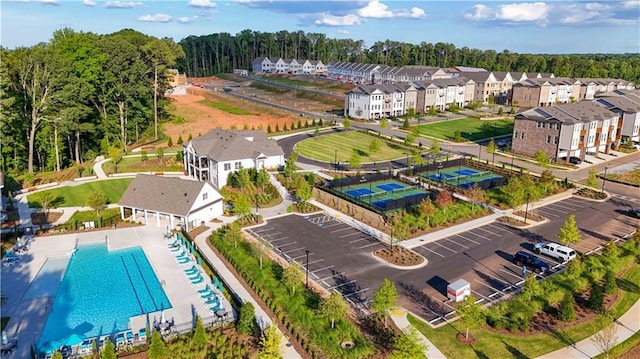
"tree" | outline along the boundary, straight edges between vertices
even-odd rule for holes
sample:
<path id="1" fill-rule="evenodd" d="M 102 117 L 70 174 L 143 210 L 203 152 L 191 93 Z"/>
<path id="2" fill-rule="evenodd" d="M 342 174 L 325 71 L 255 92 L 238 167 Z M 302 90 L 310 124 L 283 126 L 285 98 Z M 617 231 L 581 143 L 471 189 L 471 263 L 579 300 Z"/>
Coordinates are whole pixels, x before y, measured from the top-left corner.
<path id="1" fill-rule="evenodd" d="M 91 207 L 92 209 L 96 210 L 96 214 L 100 215 L 99 214 L 100 210 L 104 208 L 108 201 L 108 196 L 101 191 L 97 190 L 90 193 L 87 197 L 86 202 L 87 206 Z"/>
<path id="2" fill-rule="evenodd" d="M 539 166 L 542 168 L 546 168 L 549 164 L 549 158 L 545 151 L 539 150 L 534 154 L 534 158 Z"/>
<path id="3" fill-rule="evenodd" d="M 178 138 L 177 143 L 178 145 L 182 145 L 184 142 L 182 137 L 181 134 L 180 134 Z"/>
<path id="4" fill-rule="evenodd" d="M 296 169 L 297 156 L 298 156 L 296 152 L 294 151 L 287 159 L 285 162 L 284 170 L 284 174 L 287 178 L 291 179 L 292 176 Z"/>
<path id="5" fill-rule="evenodd" d="M 196 322 L 193 335 L 191 341 L 192 345 L 197 349 L 201 349 L 206 345 L 207 341 L 207 335 L 201 319 L 199 316 L 196 316 Z"/>
<path id="6" fill-rule="evenodd" d="M 581 235 L 576 222 L 575 215 L 571 214 L 567 218 L 557 237 L 563 244 L 568 245 L 578 243 L 581 241 Z"/>
<path id="7" fill-rule="evenodd" d="M 343 120 L 343 124 L 342 122 L 344 128 L 346 129 L 350 129 L 352 124 L 351 125 L 351 120 L 347 117 L 346 116 Z"/>
<path id="8" fill-rule="evenodd" d="M 147 352 L 148 357 L 151 359 L 157 359 L 166 358 L 169 354 L 168 349 L 161 336 L 159 331 L 154 330 L 151 338 L 151 342 L 149 346 L 149 350 Z"/>
<path id="9" fill-rule="evenodd" d="M 252 303 L 248 302 L 244 302 L 241 306 L 239 311 L 238 320 L 236 324 L 236 328 L 238 333 L 243 334 L 250 335 L 254 332 L 255 316 L 255 309 Z"/>
<path id="10" fill-rule="evenodd" d="M 596 320 L 598 328 L 602 328 L 590 338 L 594 344 L 605 356 L 605 358 L 609 358 L 612 350 L 617 344 L 618 338 L 616 328 L 615 320 L 611 313 L 604 313 L 600 314 Z"/>
<path id="11" fill-rule="evenodd" d="M 241 218 L 250 214 L 251 212 L 251 207 L 252 207 L 250 202 L 248 196 L 243 193 L 239 193 L 236 198 L 234 202 L 234 207 L 233 207 L 235 215 L 236 214 Z"/>
<path id="12" fill-rule="evenodd" d="M 431 226 L 430 225 L 430 217 L 436 214 L 437 213 L 437 209 L 435 205 L 433 203 L 430 198 L 426 197 L 419 205 L 418 209 L 421 215 L 426 217 L 427 219 L 427 225 Z"/>
<path id="13" fill-rule="evenodd" d="M 617 285 L 615 273 L 611 270 L 607 270 L 604 277 L 604 283 L 603 288 L 605 293 L 608 294 L 614 294 L 617 288 Z"/>
<path id="14" fill-rule="evenodd" d="M 106 338 L 105 341 L 104 345 L 100 353 L 100 355 L 101 359 L 116 359 L 117 357 L 115 350 L 115 345 L 108 339 L 110 338 Z M 155 357 L 155 358 L 150 356 L 150 359 L 155 359 L 160 358 L 162 357 Z"/>
<path id="15" fill-rule="evenodd" d="M 171 137 L 169 137 L 167 144 L 168 147 L 173 147 L 174 143 L 173 145 L 173 141 Z"/>
<path id="16" fill-rule="evenodd" d="M 542 172 L 539 181 L 539 183 L 543 185 L 546 192 L 551 191 L 552 191 L 557 187 L 557 183 L 556 178 L 551 171 L 547 169 Z"/>
<path id="17" fill-rule="evenodd" d="M 604 308 L 604 291 L 603 287 L 597 284 L 593 284 L 589 297 L 587 301 L 587 305 L 592 309 L 598 312 L 602 312 Z"/>
<path id="18" fill-rule="evenodd" d="M 379 125 L 381 129 L 386 129 L 388 126 L 388 119 L 384 118 L 383 118 L 379 121 Z"/>
<path id="19" fill-rule="evenodd" d="M 374 139 L 370 142 L 369 147 L 369 151 L 372 153 L 378 153 L 380 150 L 380 141 L 376 140 L 378 139 Z"/>
<path id="20" fill-rule="evenodd" d="M 275 325 L 272 324 L 266 328 L 260 339 L 260 344 L 262 348 L 260 351 L 259 358 L 262 359 L 282 359 L 281 344 L 281 336 L 277 329 Z"/>
<path id="21" fill-rule="evenodd" d="M 572 293 L 567 292 L 562 300 L 558 309 L 558 319 L 565 322 L 569 322 L 575 320 L 575 310 L 574 306 L 575 304 L 575 300 Z"/>
<path id="22" fill-rule="evenodd" d="M 468 339 L 469 332 L 471 328 L 474 328 L 481 324 L 484 319 L 484 314 L 480 305 L 476 301 L 475 297 L 471 293 L 465 300 L 463 304 L 458 311 L 461 316 L 460 318 L 467 328 L 465 336 L 465 339 Z"/>
<path id="23" fill-rule="evenodd" d="M 597 178 L 597 173 L 595 169 L 591 168 L 592 169 L 589 169 L 588 175 L 586 183 L 587 186 L 592 188 L 596 188 L 598 187 Z"/>
<path id="24" fill-rule="evenodd" d="M 361 157 L 358 151 L 359 150 L 353 149 L 351 156 L 349 160 L 349 166 L 352 168 L 357 169 L 361 167 Z"/>
<path id="25" fill-rule="evenodd" d="M 497 114 L 499 115 L 503 115 L 504 113 L 503 107 L 499 107 Z"/>
<path id="26" fill-rule="evenodd" d="M 402 128 L 405 130 L 409 130 L 410 128 L 410 123 L 408 118 L 405 118 L 403 124 Z"/>
<path id="27" fill-rule="evenodd" d="M 163 163 L 164 159 L 164 149 L 163 147 L 159 147 L 157 150 L 157 156 L 161 163 Z"/>
<path id="28" fill-rule="evenodd" d="M 387 327 L 387 320 L 388 312 L 391 308 L 395 306 L 398 296 L 395 285 L 393 282 L 385 278 L 382 285 L 375 291 L 374 298 L 371 304 L 371 308 L 379 315 L 383 316 L 385 328 Z"/>
<path id="29" fill-rule="evenodd" d="M 301 265 L 296 261 L 290 263 L 288 267 L 284 269 L 283 273 L 283 277 L 282 279 L 284 284 L 291 289 L 292 293 L 295 294 L 296 288 L 299 287 L 302 282 L 303 277 L 303 273 L 301 269 Z"/>
<path id="30" fill-rule="evenodd" d="M 495 157 L 495 153 L 497 150 L 497 146 L 494 139 L 492 138 L 487 145 L 486 150 L 487 154 L 492 155 L 493 159 L 492 158 L 492 163 L 494 163 Z"/>
<path id="31" fill-rule="evenodd" d="M 48 215 L 50 207 L 50 206 L 55 199 L 53 192 L 49 191 L 43 191 L 38 194 L 38 200 L 43 208 Z"/>
<path id="32" fill-rule="evenodd" d="M 270 179 L 269 180 L 269 175 L 266 169 L 263 167 L 258 171 L 255 182 L 258 187 L 264 190 L 264 187 L 269 183 Z"/>
<path id="33" fill-rule="evenodd" d="M 438 206 L 439 207 L 444 209 L 445 208 L 453 204 L 454 202 L 453 198 L 451 194 L 452 193 L 447 190 L 442 190 L 438 192 L 438 193 L 435 201 Z"/>
<path id="34" fill-rule="evenodd" d="M 118 173 L 117 168 L 118 164 L 122 161 L 123 157 L 123 149 L 118 146 L 111 146 L 108 151 L 108 155 L 111 159 L 114 164 L 115 168 L 115 173 Z"/>
<path id="35" fill-rule="evenodd" d="M 319 127 L 316 126 L 314 130 L 314 136 L 316 136 L 317 137 L 320 133 Z"/>
<path id="36" fill-rule="evenodd" d="M 329 296 L 325 297 L 320 303 L 319 310 L 319 314 L 326 318 L 330 320 L 332 330 L 335 326 L 335 320 L 346 315 L 349 309 L 341 294 L 337 292 L 331 292 Z"/>
<path id="37" fill-rule="evenodd" d="M 413 359 L 422 358 L 426 359 L 425 352 L 429 347 L 422 341 L 414 327 L 410 327 L 406 329 L 399 335 L 394 338 L 394 352 L 387 358 L 392 359 Z"/>
<path id="38" fill-rule="evenodd" d="M 52 359 L 63 359 L 63 355 L 58 351 L 55 351 L 53 355 Z"/>
<path id="39" fill-rule="evenodd" d="M 434 160 L 436 155 L 437 156 L 441 151 L 441 149 L 440 144 L 438 140 L 434 140 L 433 139 L 431 148 L 429 149 L 429 153 L 434 156 Z"/>
<path id="40" fill-rule="evenodd" d="M 304 207 L 305 206 L 306 206 L 307 201 L 308 201 L 312 198 L 313 194 L 312 189 L 314 188 L 305 180 L 301 181 L 300 180 L 296 189 L 296 195 L 299 199 Z"/>
<path id="41" fill-rule="evenodd" d="M 520 294 L 523 300 L 530 304 L 532 299 L 537 296 L 541 295 L 543 291 L 542 288 L 535 275 L 525 275 L 525 280 Z"/>

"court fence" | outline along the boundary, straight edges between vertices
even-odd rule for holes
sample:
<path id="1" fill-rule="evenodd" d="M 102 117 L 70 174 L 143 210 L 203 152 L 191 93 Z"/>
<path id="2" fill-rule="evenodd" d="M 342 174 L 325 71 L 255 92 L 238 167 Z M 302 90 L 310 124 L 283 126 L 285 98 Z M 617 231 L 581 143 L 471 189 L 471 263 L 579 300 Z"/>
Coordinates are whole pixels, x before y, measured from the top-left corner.
<path id="1" fill-rule="evenodd" d="M 495 168 L 486 166 L 482 163 L 464 158 L 458 158 L 452 160 L 432 163 L 419 166 L 414 166 L 412 170 L 414 174 L 452 189 L 470 189 L 476 186 L 481 189 L 484 190 L 505 185 L 507 181 L 507 176 L 515 175 L 514 171 Z M 479 171 L 479 173 L 455 176 L 451 178 L 447 178 L 443 180 L 430 178 L 433 175 L 439 175 L 443 169 L 458 168 L 463 166 L 474 169 Z M 488 175 L 493 173 L 496 177 L 476 181 L 477 178 Z M 425 172 L 429 176 L 422 176 Z"/>

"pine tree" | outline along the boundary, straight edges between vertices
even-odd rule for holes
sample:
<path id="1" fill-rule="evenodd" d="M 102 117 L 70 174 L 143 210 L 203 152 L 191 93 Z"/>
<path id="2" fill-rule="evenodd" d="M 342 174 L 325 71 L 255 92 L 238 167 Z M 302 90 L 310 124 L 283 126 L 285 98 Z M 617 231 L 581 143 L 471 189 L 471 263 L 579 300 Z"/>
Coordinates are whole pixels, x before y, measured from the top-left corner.
<path id="1" fill-rule="evenodd" d="M 398 296 L 395 286 L 395 284 L 386 278 L 385 278 L 382 285 L 378 289 L 374 294 L 374 298 L 371 304 L 371 307 L 378 315 L 382 315 L 384 319 L 384 324 L 387 328 L 387 320 L 388 312 L 396 303 Z"/>
<path id="2" fill-rule="evenodd" d="M 261 359 L 282 359 L 281 346 L 281 336 L 278 332 L 276 327 L 273 324 L 266 328 L 260 340 L 261 349 L 258 358 Z"/>
<path id="3" fill-rule="evenodd" d="M 101 359 L 116 359 L 117 357 L 115 350 L 115 346 L 107 337 L 104 345 L 101 351 L 100 356 Z M 154 358 L 150 356 L 150 359 L 158 359 L 162 357 L 156 357 Z"/>
<path id="4" fill-rule="evenodd" d="M 161 336 L 158 330 L 154 330 L 151 338 L 151 342 L 149 346 L 149 351 L 148 349 L 147 354 L 150 359 L 158 359 L 165 358 L 169 355 L 168 349 Z"/>
<path id="5" fill-rule="evenodd" d="M 269 124 L 268 123 L 267 129 L 267 133 L 270 134 L 272 133 L 271 125 Z"/>
<path id="6" fill-rule="evenodd" d="M 617 286 L 616 277 L 614 272 L 610 270 L 608 270 L 605 275 L 604 278 L 604 283 L 603 290 L 604 288 L 604 293 L 609 294 L 614 294 L 617 288 Z"/>
<path id="7" fill-rule="evenodd" d="M 577 243 L 581 241 L 581 235 L 576 222 L 575 215 L 571 214 L 567 218 L 557 237 L 562 243 L 568 245 Z"/>
<path id="8" fill-rule="evenodd" d="M 276 133 L 280 132 L 279 125 L 277 122 L 275 126 L 275 131 Z"/>
<path id="9" fill-rule="evenodd" d="M 566 293 L 565 296 L 560 304 L 558 311 L 558 319 L 559 319 L 565 322 L 569 322 L 575 320 L 575 307 L 574 309 L 575 300 L 572 293 Z"/>
<path id="10" fill-rule="evenodd" d="M 196 315 L 196 324 L 194 329 L 194 333 L 191 341 L 193 346 L 198 349 L 203 348 L 207 342 L 207 338 L 204 326 L 200 317 Z"/>
<path id="11" fill-rule="evenodd" d="M 602 286 L 594 284 L 591 290 L 589 298 L 587 303 L 589 307 L 595 311 L 602 312 L 604 308 L 604 290 Z"/>
<path id="12" fill-rule="evenodd" d="M 168 147 L 172 147 L 173 146 L 173 142 L 171 137 L 170 136 L 167 144 Z"/>
<path id="13" fill-rule="evenodd" d="M 288 124 L 284 123 L 283 128 L 283 132 L 287 132 L 288 130 L 287 125 Z"/>
<path id="14" fill-rule="evenodd" d="M 240 308 L 238 319 L 236 326 L 237 331 L 241 334 L 245 334 L 249 335 L 253 333 L 255 316 L 255 309 L 252 303 L 248 302 L 244 302 Z"/>
<path id="15" fill-rule="evenodd" d="M 179 135 L 177 142 L 177 144 L 182 145 L 184 143 L 183 139 L 181 135 Z"/>
<path id="16" fill-rule="evenodd" d="M 191 132 L 188 137 L 188 141 L 191 141 L 193 138 Z"/>

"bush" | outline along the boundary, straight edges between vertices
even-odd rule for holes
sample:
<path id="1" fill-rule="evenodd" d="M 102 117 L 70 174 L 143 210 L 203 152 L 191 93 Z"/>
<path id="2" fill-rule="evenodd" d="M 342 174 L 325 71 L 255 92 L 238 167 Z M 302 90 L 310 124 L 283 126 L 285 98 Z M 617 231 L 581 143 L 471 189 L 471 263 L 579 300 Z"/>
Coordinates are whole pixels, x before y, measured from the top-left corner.
<path id="1" fill-rule="evenodd" d="M 558 319 L 565 322 L 569 322 L 575 320 L 575 310 L 574 306 L 575 304 L 575 300 L 572 293 L 567 293 L 560 304 L 558 311 Z"/>
<path id="2" fill-rule="evenodd" d="M 254 329 L 255 307 L 249 302 L 244 302 L 240 308 L 238 319 L 236 326 L 237 331 L 241 334 L 245 334 L 249 335 L 253 333 Z"/>
<path id="3" fill-rule="evenodd" d="M 604 286 L 603 284 L 604 293 L 609 294 L 614 294 L 617 288 L 617 285 L 615 273 L 610 270 L 605 273 L 604 280 Z"/>
<path id="4" fill-rule="evenodd" d="M 602 286 L 596 284 L 592 287 L 589 298 L 587 302 L 588 307 L 598 312 L 602 312 L 604 308 L 604 290 Z"/>

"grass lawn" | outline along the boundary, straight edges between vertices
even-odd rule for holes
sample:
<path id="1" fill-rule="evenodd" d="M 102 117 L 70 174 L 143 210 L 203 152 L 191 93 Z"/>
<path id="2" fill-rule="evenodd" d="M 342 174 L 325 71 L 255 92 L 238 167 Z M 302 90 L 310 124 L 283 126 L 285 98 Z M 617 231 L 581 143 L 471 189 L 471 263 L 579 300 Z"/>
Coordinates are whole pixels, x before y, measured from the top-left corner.
<path id="1" fill-rule="evenodd" d="M 623 342 L 614 347 L 611 352 L 608 358 L 617 358 L 621 356 L 640 344 L 640 332 L 637 332 Z M 600 354 L 593 359 L 606 359 L 606 356 L 604 354 Z"/>
<path id="2" fill-rule="evenodd" d="M 322 161 L 331 162 L 335 162 L 336 154 L 333 149 L 337 149 L 337 162 L 344 162 L 350 159 L 354 149 L 358 151 L 361 157 L 362 163 L 378 161 L 385 161 L 393 159 L 405 157 L 406 155 L 405 149 L 401 146 L 369 135 L 353 131 L 309 138 L 300 142 L 295 145 L 295 151 L 305 157 Z M 380 150 L 375 153 L 371 153 L 369 146 L 374 139 L 378 141 Z"/>
<path id="3" fill-rule="evenodd" d="M 456 339 L 456 333 L 465 332 L 466 328 L 460 321 L 456 321 L 442 327 L 435 329 L 413 316 L 409 315 L 409 321 L 423 334 L 433 342 L 444 355 L 450 358 L 533 358 L 559 349 L 568 345 L 566 341 L 577 342 L 591 335 L 597 331 L 596 325 L 593 321 L 572 327 L 556 333 L 540 334 L 524 336 L 499 334 L 483 329 L 477 329 L 470 331 L 478 338 L 478 343 L 473 348 L 459 343 Z M 640 293 L 637 286 L 626 285 L 622 283 L 640 283 L 640 265 L 636 264 L 625 274 L 620 284 L 620 298 L 609 311 L 617 317 L 628 310 L 640 297 Z"/>
<path id="4" fill-rule="evenodd" d="M 293 78 L 281 76 L 271 76 L 267 77 L 262 77 L 263 80 L 292 86 L 305 87 L 318 88 L 322 90 L 336 90 L 344 92 L 345 90 L 345 86 L 340 86 L 343 84 L 337 83 L 333 83 L 328 80 L 323 80 L 319 79 L 315 81 L 310 81 L 302 80 L 298 78 Z"/>
<path id="5" fill-rule="evenodd" d="M 454 140 L 456 131 L 460 131 L 462 139 L 466 141 L 474 141 L 491 137 L 509 134 L 513 133 L 513 120 L 509 119 L 495 120 L 483 120 L 472 118 L 461 118 L 463 119 L 449 120 L 415 126 L 421 134 L 447 140 Z"/>
<path id="6" fill-rule="evenodd" d="M 109 199 L 108 203 L 117 203 L 133 179 L 131 178 L 125 178 L 123 179 L 117 179 L 96 181 L 82 184 L 77 186 L 68 186 L 52 189 L 29 195 L 27 199 L 30 207 L 37 208 L 41 207 L 39 200 L 40 193 L 45 192 L 52 192 L 54 200 L 52 205 L 56 207 L 66 207 L 85 206 L 88 195 L 97 190 L 101 191 L 107 195 Z"/>
<path id="7" fill-rule="evenodd" d="M 254 113 L 247 111 L 243 109 L 239 108 L 226 104 L 209 100 L 208 99 L 204 99 L 197 102 L 226 112 L 231 114 L 240 115 L 254 115 Z"/>

